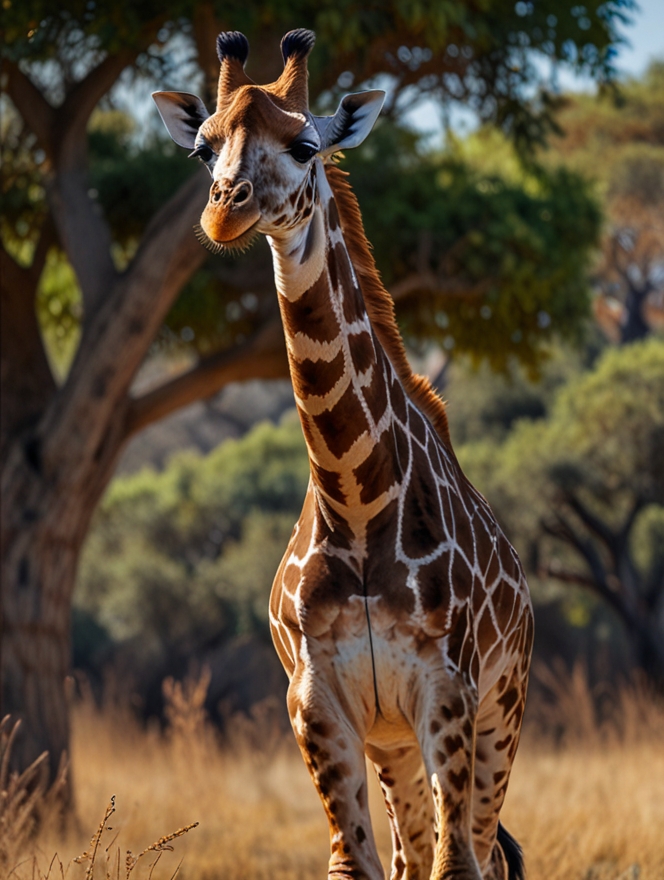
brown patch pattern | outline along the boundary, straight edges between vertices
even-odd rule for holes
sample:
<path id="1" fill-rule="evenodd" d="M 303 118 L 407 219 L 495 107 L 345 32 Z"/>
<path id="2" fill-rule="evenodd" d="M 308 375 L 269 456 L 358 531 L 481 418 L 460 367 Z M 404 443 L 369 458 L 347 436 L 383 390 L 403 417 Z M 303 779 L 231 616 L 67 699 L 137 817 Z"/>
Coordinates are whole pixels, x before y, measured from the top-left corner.
<path id="1" fill-rule="evenodd" d="M 301 334 L 317 342 L 330 342 L 337 338 L 340 332 L 340 327 L 331 309 L 328 282 L 323 272 L 315 284 L 293 302 L 283 297 L 281 303 L 282 315 L 286 332 L 291 337 Z"/>
<path id="2" fill-rule="evenodd" d="M 326 439 L 329 450 L 338 459 L 348 452 L 353 444 L 369 427 L 365 413 L 353 388 L 349 387 L 331 409 L 313 417 L 313 421 L 320 432 Z"/>

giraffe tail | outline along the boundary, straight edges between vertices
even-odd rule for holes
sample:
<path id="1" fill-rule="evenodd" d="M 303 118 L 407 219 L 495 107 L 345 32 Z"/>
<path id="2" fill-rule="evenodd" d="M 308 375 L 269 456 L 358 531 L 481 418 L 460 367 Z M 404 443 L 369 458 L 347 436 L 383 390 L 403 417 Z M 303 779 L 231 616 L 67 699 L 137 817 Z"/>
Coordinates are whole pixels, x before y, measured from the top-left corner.
<path id="1" fill-rule="evenodd" d="M 497 838 L 506 860 L 508 868 L 508 880 L 525 880 L 525 873 L 522 849 L 518 843 L 500 822 L 498 826 Z"/>

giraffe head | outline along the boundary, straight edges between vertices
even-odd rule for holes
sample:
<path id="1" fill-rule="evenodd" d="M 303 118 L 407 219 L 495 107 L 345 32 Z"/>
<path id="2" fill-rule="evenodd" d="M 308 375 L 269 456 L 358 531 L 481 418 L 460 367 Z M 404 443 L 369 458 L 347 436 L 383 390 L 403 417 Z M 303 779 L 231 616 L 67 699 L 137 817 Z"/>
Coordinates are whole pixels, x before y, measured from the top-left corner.
<path id="1" fill-rule="evenodd" d="M 219 252 L 247 247 L 258 232 L 276 237 L 306 224 L 313 211 L 316 190 L 314 169 L 318 160 L 324 161 L 338 151 L 359 145 L 369 133 L 380 111 L 384 98 L 383 91 L 368 91 L 345 96 L 333 117 L 315 117 L 308 108 L 307 59 L 315 40 L 312 30 L 298 29 L 286 34 L 281 43 L 285 69 L 274 83 L 264 86 L 256 85 L 243 71 L 249 50 L 247 38 L 239 32 L 224 32 L 217 37 L 217 49 L 221 64 L 216 111 L 210 116 L 202 101 L 193 94 L 178 92 L 156 92 L 153 96 L 166 127 L 176 143 L 188 149 L 206 164 L 213 179 L 207 206 L 202 215 L 198 238 L 211 250 Z"/>

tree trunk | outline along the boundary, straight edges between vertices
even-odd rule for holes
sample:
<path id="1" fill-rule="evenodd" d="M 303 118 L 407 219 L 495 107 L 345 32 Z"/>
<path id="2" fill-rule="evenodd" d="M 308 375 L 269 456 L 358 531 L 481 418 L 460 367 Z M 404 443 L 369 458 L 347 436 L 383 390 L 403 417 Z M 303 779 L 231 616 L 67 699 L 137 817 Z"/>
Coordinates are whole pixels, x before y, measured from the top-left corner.
<path id="1" fill-rule="evenodd" d="M 2 660 L 3 677 L 2 712 L 23 720 L 12 754 L 12 762 L 17 770 L 25 768 L 43 751 L 49 751 L 50 776 L 54 779 L 62 753 L 69 749 L 69 728 L 65 695 L 65 680 L 70 668 L 70 604 L 79 547 L 57 535 L 57 526 L 50 515 L 39 523 L 27 527 L 7 548 L 2 567 L 3 589 L 2 615 L 3 619 Z M 8 474 L 10 483 L 20 477 Z M 3 510 L 3 517 L 9 515 L 10 511 Z M 42 482 L 36 477 L 35 484 Z"/>
<path id="2" fill-rule="evenodd" d="M 646 338 L 651 333 L 644 311 L 648 291 L 635 289 L 630 283 L 627 289 L 624 319 L 621 328 L 620 340 L 621 344 L 625 344 Z"/>
<path id="3" fill-rule="evenodd" d="M 664 631 L 653 621 L 647 616 L 642 616 L 634 626 L 627 628 L 631 639 L 635 664 L 644 674 L 646 679 L 655 692 L 664 696 Z"/>
<path id="4" fill-rule="evenodd" d="M 62 756 L 69 748 L 69 728 L 66 683 L 71 667 L 71 603 L 80 551 L 95 507 L 110 478 L 124 439 L 122 412 L 118 412 L 101 458 L 81 468 L 79 459 L 75 471 L 53 473 L 43 466 L 39 434 L 29 431 L 13 442 L 2 468 L 2 488 L 0 541 L 2 578 L 0 668 L 2 674 L 1 715 L 10 714 L 23 722 L 11 756 L 15 769 L 23 769 L 44 751 L 49 751 L 50 778 L 55 779 Z M 71 784 L 69 780 L 63 793 L 66 800 L 71 800 Z"/>

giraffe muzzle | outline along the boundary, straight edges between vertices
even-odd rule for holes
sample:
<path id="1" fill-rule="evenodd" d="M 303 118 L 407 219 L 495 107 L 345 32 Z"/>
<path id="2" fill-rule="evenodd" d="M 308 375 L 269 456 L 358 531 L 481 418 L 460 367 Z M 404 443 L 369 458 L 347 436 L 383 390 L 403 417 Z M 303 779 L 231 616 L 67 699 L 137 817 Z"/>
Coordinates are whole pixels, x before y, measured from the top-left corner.
<path id="1" fill-rule="evenodd" d="M 208 203 L 201 217 L 201 225 L 206 234 L 215 242 L 228 243 L 240 237 L 260 220 L 260 211 L 254 198 L 253 184 L 248 180 L 242 179 L 234 182 L 224 181 L 214 181 L 211 188 Z"/>

